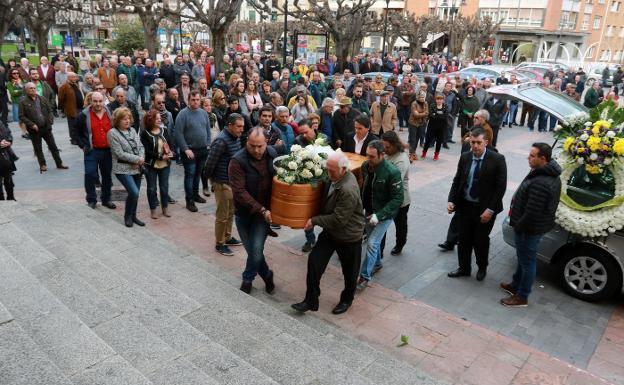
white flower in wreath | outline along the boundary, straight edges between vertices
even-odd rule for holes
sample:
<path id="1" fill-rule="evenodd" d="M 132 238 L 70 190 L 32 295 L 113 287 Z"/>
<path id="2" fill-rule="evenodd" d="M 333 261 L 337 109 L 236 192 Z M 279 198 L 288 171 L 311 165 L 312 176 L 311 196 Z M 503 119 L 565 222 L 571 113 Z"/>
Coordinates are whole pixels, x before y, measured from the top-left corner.
<path id="1" fill-rule="evenodd" d="M 302 150 L 302 147 L 300 146 L 301 145 L 293 144 L 290 149 L 292 153 L 294 153 L 298 152 Z"/>
<path id="2" fill-rule="evenodd" d="M 304 169 L 300 174 L 303 178 L 308 179 L 312 178 L 313 176 L 313 175 L 310 170 L 306 169 Z"/>
<path id="3" fill-rule="evenodd" d="M 314 169 L 314 163 L 311 161 L 307 161 L 305 164 L 305 168 L 310 169 L 310 170 Z"/>
<path id="4" fill-rule="evenodd" d="M 315 168 L 314 171 L 315 176 L 317 176 L 317 177 L 322 175 L 323 171 L 321 168 Z"/>
<path id="5" fill-rule="evenodd" d="M 604 159 L 603 164 L 608 166 L 609 165 L 613 162 L 613 159 L 609 157 L 608 157 Z"/>
<path id="6" fill-rule="evenodd" d="M 562 126 L 558 124 L 557 124 L 555 128 L 555 131 L 560 131 L 562 128 Z"/>
<path id="7" fill-rule="evenodd" d="M 294 161 L 290 161 L 288 164 L 288 168 L 292 170 L 296 170 L 298 166 L 297 164 L 298 163 Z"/>
<path id="8" fill-rule="evenodd" d="M 596 160 L 598 159 L 598 154 L 594 153 L 591 153 L 590 155 L 590 159 L 595 161 Z"/>
<path id="9" fill-rule="evenodd" d="M 617 135 L 616 134 L 614 131 L 610 130 L 606 133 L 606 136 L 609 138 L 613 138 Z"/>
<path id="10" fill-rule="evenodd" d="M 315 155 L 313 159 L 313 162 L 317 164 L 320 164 L 323 159 L 321 156 L 317 155 Z"/>
<path id="11" fill-rule="evenodd" d="M 578 138 L 583 141 L 587 141 L 589 139 L 589 135 L 586 133 L 584 133 Z"/>
<path id="12" fill-rule="evenodd" d="M 326 145 L 325 140 L 322 138 L 317 138 L 314 143 L 315 145 L 324 146 Z"/>
<path id="13" fill-rule="evenodd" d="M 302 152 L 302 158 L 305 159 L 313 159 L 314 155 L 315 155 L 311 150 L 306 148 Z"/>
<path id="14" fill-rule="evenodd" d="M 276 169 L 277 174 L 281 176 L 285 174 L 286 172 L 286 170 L 285 169 L 280 167 Z"/>
<path id="15" fill-rule="evenodd" d="M 584 159 L 580 157 L 577 159 L 577 163 L 582 165 L 583 163 L 584 165 Z"/>
<path id="16" fill-rule="evenodd" d="M 291 175 L 284 177 L 284 182 L 290 184 L 294 183 L 295 177 Z"/>
<path id="17" fill-rule="evenodd" d="M 592 126 L 592 122 L 587 122 L 583 125 L 585 125 L 585 127 L 591 127 Z"/>

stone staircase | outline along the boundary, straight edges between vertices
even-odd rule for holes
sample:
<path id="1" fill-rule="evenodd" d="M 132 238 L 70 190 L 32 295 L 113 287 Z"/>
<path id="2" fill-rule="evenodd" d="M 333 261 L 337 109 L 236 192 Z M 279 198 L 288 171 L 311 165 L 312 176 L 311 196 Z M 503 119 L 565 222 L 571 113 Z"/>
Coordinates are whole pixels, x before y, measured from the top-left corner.
<path id="1" fill-rule="evenodd" d="M 440 384 L 411 366 L 348 336 L 314 316 L 296 316 L 285 304 L 277 303 L 256 290 L 253 297 L 238 291 L 238 278 L 225 274 L 202 258 L 190 254 L 143 228 L 126 229 L 116 216 L 78 204 L 61 203 L 48 205 L 0 202 L 0 385 L 97 385 L 102 384 L 145 385 L 290 384 L 295 385 Z"/>

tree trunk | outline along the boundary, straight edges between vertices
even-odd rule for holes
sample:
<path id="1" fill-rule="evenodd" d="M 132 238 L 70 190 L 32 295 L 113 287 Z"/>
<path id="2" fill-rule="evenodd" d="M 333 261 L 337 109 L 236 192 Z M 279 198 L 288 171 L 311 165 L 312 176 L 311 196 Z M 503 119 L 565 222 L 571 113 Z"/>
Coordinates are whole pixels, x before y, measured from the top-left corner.
<path id="1" fill-rule="evenodd" d="M 387 42 L 387 48 L 385 52 L 390 53 L 392 53 L 395 45 L 396 45 L 397 42 L 399 37 L 397 36 L 390 36 Z"/>
<path id="2" fill-rule="evenodd" d="M 334 39 L 336 47 L 336 51 L 337 61 L 341 66 L 342 69 L 346 63 L 346 59 L 349 54 L 352 42 L 354 41 L 347 41 L 339 39 L 335 35 Z"/>
<path id="3" fill-rule="evenodd" d="M 410 41 L 409 46 L 409 56 L 413 58 L 420 57 L 422 53 L 422 42 L 419 40 L 415 41 Z"/>
<path id="4" fill-rule="evenodd" d="M 167 48 L 171 48 L 173 45 L 173 30 L 167 29 L 164 31 L 166 32 Z"/>
<path id="5" fill-rule="evenodd" d="M 31 28 L 31 32 L 32 32 L 36 40 L 38 51 L 39 56 L 48 56 L 48 42 L 47 38 L 48 36 L 49 28 L 45 28 L 45 27 L 40 25 L 35 28 Z"/>
<path id="6" fill-rule="evenodd" d="M 362 40 L 363 39 L 359 38 L 354 39 L 354 40 L 352 53 L 356 53 L 356 54 L 360 52 L 362 44 Z"/>
<path id="7" fill-rule="evenodd" d="M 226 45 L 225 43 L 226 31 L 224 27 L 216 28 L 210 28 L 211 36 L 211 41 L 213 49 L 213 55 L 214 57 L 216 70 L 215 74 L 222 70 L 223 58 L 225 54 L 225 49 Z"/>
<path id="8" fill-rule="evenodd" d="M 160 20 L 155 20 L 151 15 L 145 14 L 139 14 L 143 26 L 144 34 L 144 46 L 148 51 L 151 58 L 155 59 L 157 54 L 158 32 L 158 26 Z"/>

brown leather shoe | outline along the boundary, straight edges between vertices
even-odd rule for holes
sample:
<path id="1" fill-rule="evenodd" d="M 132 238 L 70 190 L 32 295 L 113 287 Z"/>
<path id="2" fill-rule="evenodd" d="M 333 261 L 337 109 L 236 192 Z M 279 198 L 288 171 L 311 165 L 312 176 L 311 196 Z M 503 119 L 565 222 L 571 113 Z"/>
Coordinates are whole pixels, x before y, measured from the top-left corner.
<path id="1" fill-rule="evenodd" d="M 528 306 L 528 302 L 527 300 L 522 298 L 517 295 L 513 295 L 511 296 L 500 300 L 501 304 L 508 307 L 526 307 Z"/>
<path id="2" fill-rule="evenodd" d="M 69 169 L 69 166 L 65 165 L 66 164 L 62 164 L 56 167 L 59 169 Z"/>
<path id="3" fill-rule="evenodd" d="M 517 290 L 513 288 L 511 284 L 502 282 L 500 285 L 500 288 L 512 296 L 517 294 Z"/>
<path id="4" fill-rule="evenodd" d="M 40 173 L 46 172 L 48 169 L 46 165 L 41 165 L 40 168 Z"/>

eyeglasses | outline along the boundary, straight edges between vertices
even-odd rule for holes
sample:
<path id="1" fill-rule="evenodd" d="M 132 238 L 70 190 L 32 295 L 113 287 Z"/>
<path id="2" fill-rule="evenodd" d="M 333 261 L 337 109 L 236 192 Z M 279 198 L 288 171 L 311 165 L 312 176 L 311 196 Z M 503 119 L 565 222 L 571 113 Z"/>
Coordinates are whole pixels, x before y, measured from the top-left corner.
<path id="1" fill-rule="evenodd" d="M 158 101 L 154 103 L 160 105 L 162 104 L 165 104 L 164 101 Z"/>
<path id="2" fill-rule="evenodd" d="M 19 73 L 18 72 L 15 72 L 11 73 L 11 75 L 19 75 Z"/>

